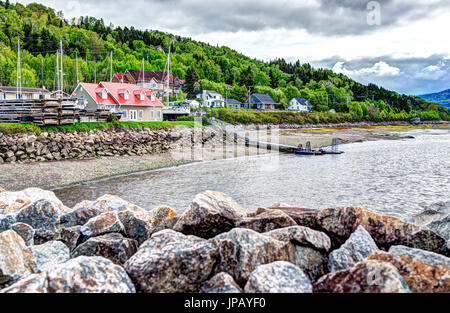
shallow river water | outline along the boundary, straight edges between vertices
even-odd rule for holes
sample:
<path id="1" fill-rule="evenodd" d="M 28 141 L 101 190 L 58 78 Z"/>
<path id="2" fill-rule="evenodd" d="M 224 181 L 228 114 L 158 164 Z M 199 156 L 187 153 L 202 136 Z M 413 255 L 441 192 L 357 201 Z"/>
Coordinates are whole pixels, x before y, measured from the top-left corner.
<path id="1" fill-rule="evenodd" d="M 359 206 L 383 213 L 404 218 L 440 203 L 448 206 L 450 202 L 450 130 L 416 130 L 407 133 L 416 139 L 374 141 L 341 145 L 346 154 L 309 157 L 283 154 L 279 155 L 267 155 L 197 163 L 106 179 L 56 190 L 56 194 L 66 205 L 71 206 L 84 199 L 93 200 L 106 193 L 116 195 L 145 208 L 151 208 L 158 205 L 168 205 L 180 212 L 185 210 L 196 194 L 208 190 L 221 191 L 231 196 L 239 203 L 250 210 L 280 202 L 307 208 L 323 208 L 337 206 Z"/>

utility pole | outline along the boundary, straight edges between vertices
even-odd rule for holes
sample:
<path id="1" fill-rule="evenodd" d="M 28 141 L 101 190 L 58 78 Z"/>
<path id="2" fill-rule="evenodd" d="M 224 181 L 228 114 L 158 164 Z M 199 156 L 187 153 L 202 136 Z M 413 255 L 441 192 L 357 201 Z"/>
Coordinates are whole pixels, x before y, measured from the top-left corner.
<path id="1" fill-rule="evenodd" d="M 248 109 L 251 109 L 251 88 L 254 86 L 248 86 Z"/>

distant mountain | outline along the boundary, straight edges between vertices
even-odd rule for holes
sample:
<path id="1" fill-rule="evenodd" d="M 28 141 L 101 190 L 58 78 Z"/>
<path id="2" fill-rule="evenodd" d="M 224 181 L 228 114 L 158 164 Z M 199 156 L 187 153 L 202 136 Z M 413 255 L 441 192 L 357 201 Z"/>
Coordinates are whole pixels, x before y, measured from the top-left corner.
<path id="1" fill-rule="evenodd" d="M 450 108 L 450 89 L 448 89 L 441 92 L 429 94 L 421 95 L 419 97 L 424 99 L 430 102 L 434 102 L 439 103 L 439 104 L 448 108 Z"/>

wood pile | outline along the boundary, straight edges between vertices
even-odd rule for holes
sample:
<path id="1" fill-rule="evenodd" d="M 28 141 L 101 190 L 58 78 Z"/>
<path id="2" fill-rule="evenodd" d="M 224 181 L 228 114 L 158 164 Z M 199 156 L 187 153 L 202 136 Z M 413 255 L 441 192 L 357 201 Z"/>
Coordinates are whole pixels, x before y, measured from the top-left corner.
<path id="1" fill-rule="evenodd" d="M 39 126 L 54 125 L 64 125 L 73 124 L 79 121 L 84 117 L 86 117 L 90 120 L 96 120 L 100 122 L 105 122 L 110 113 L 109 110 L 100 110 L 93 111 L 85 110 L 81 110 L 76 106 L 75 101 L 68 98 L 64 98 L 62 99 L 29 99 L 7 100 L 0 100 L 0 123 L 11 123 L 32 122 Z"/>

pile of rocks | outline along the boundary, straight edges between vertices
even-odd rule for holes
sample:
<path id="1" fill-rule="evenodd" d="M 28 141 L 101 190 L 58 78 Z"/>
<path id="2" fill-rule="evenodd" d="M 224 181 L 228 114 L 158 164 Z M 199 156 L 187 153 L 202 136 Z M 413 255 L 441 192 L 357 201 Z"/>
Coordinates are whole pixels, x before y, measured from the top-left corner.
<path id="1" fill-rule="evenodd" d="M 83 159 L 110 156 L 155 154 L 164 152 L 180 146 L 189 147 L 194 143 L 200 144 L 222 142 L 221 132 L 211 129 L 177 127 L 172 129 L 151 130 L 144 128 L 139 129 L 123 128 L 113 128 L 102 130 L 93 130 L 86 132 L 44 132 L 40 134 L 29 133 L 9 134 L 0 134 L 0 163 L 7 162 L 36 162 L 67 159 Z"/>
<path id="2" fill-rule="evenodd" d="M 137 292 L 264 293 L 360 292 L 450 292 L 450 265 L 449 250 L 446 239 L 429 229 L 391 217 L 379 215 L 360 208 L 333 208 L 322 210 L 301 209 L 279 204 L 249 213 L 226 194 L 210 191 L 198 195 L 180 217 L 172 208 L 163 206 L 147 210 L 114 196 L 106 195 L 94 201 L 82 201 L 73 208 L 67 208 L 52 193 L 37 189 L 28 189 L 20 192 L 0 192 L 0 288 L 2 293 L 21 292 Z"/>

